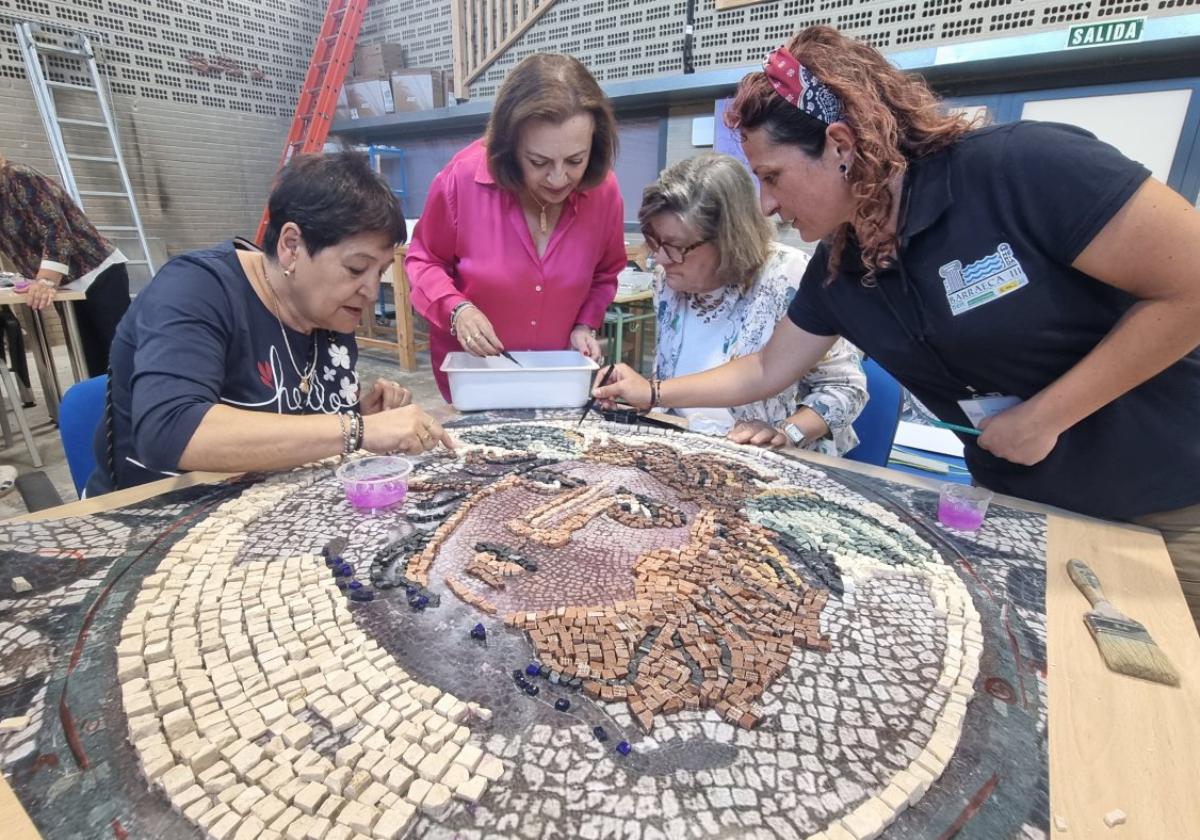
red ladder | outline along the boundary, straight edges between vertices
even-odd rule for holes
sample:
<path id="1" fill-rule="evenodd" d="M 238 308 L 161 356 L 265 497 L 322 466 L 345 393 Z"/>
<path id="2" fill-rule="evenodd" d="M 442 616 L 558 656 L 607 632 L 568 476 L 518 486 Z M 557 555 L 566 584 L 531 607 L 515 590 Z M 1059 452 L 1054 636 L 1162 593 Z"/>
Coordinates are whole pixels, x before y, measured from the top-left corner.
<path id="1" fill-rule="evenodd" d="M 318 36 L 280 162 L 281 170 L 295 154 L 319 151 L 323 148 L 334 117 L 337 102 L 354 50 L 368 0 L 331 0 Z M 268 210 L 264 209 L 255 239 L 261 246 L 268 223 Z"/>

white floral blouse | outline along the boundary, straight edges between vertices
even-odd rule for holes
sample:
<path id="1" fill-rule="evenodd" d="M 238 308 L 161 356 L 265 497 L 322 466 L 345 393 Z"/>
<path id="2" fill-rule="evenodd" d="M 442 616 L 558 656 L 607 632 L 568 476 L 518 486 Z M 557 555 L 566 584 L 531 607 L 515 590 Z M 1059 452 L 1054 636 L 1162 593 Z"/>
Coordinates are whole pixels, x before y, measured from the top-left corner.
<path id="1" fill-rule="evenodd" d="M 810 256 L 801 251 L 775 242 L 767 261 L 747 291 L 729 285 L 710 293 L 694 294 L 675 292 L 666 286 L 661 268 L 655 270 L 654 293 L 657 328 L 656 376 L 666 379 L 676 375 L 684 341 L 683 328 L 688 317 L 697 317 L 707 325 L 725 324 L 724 337 L 719 355 L 721 362 L 756 352 L 766 344 L 779 320 L 785 316 L 790 302 L 799 286 Z M 840 338 L 821 362 L 793 386 L 771 398 L 730 409 L 736 421 L 761 420 L 777 428 L 803 404 L 822 416 L 830 429 L 830 436 L 809 445 L 811 449 L 838 456 L 859 444 L 851 424 L 867 403 L 867 388 L 858 350 Z"/>

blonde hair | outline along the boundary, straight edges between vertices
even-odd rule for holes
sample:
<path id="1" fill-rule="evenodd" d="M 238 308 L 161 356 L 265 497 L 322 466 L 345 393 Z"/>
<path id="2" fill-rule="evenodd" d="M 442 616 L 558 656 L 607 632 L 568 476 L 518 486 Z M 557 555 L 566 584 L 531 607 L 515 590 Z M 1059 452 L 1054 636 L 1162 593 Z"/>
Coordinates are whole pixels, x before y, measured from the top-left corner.
<path id="1" fill-rule="evenodd" d="M 728 155 L 708 152 L 677 163 L 662 171 L 657 181 L 645 187 L 638 217 L 644 235 L 650 235 L 650 219 L 661 213 L 674 213 L 703 240 L 713 242 L 719 253 L 717 276 L 721 283 L 748 289 L 767 259 L 774 236 L 773 226 L 761 212 L 753 181 L 742 162 Z"/>

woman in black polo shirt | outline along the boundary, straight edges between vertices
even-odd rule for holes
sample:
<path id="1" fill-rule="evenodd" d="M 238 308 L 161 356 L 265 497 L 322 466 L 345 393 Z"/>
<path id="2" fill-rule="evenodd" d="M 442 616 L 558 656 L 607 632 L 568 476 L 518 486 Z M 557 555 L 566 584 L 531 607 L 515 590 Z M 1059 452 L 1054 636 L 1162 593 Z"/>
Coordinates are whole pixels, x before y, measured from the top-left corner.
<path id="1" fill-rule="evenodd" d="M 1162 529 L 1194 617 L 1200 622 L 1200 282 L 1200 213 L 1146 170 L 1086 132 L 1063 124 L 1023 122 L 976 129 L 963 117 L 945 115 L 921 79 L 897 71 L 875 50 L 824 26 L 804 30 L 743 80 L 725 119 L 741 134 L 745 152 L 761 184 L 761 207 L 820 244 L 786 318 L 762 351 L 701 374 L 651 384 L 623 366 L 597 395 L 642 406 L 739 405 L 776 393 L 816 364 L 840 334 L 875 358 L 943 420 L 964 425 L 988 410 L 981 437 L 964 436 L 965 456 L 975 479 L 994 490 L 1102 517 L 1134 521 Z"/>

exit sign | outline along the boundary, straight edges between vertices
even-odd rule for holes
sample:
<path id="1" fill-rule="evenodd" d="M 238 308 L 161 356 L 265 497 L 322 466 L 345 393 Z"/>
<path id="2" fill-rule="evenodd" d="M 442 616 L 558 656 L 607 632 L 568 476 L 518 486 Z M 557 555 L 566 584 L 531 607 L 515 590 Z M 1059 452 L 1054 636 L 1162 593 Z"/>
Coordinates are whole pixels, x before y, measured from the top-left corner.
<path id="1" fill-rule="evenodd" d="M 1067 47 L 1071 48 L 1097 46 L 1139 41 L 1143 33 L 1145 18 L 1123 20 L 1074 26 L 1069 29 Z"/>

